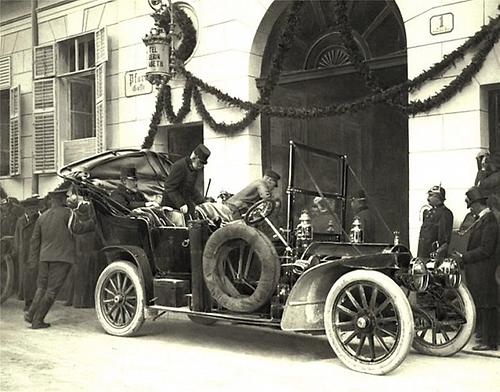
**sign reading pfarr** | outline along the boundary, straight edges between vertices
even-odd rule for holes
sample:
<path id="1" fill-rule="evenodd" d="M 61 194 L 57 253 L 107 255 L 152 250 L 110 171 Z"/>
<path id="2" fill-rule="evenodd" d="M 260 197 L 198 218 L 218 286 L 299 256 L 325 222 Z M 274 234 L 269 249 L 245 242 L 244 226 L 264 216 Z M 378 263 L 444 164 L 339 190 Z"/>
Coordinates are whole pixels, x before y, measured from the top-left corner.
<path id="1" fill-rule="evenodd" d="M 129 71 L 125 73 L 125 96 L 128 97 L 145 94 L 152 93 L 152 86 L 146 78 L 146 69 L 135 70 Z"/>

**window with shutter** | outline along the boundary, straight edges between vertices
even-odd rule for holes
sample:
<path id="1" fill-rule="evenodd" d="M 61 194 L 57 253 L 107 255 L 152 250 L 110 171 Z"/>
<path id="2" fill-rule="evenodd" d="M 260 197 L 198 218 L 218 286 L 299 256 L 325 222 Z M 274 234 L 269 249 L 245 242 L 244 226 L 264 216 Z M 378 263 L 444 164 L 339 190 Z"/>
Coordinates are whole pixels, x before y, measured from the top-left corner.
<path id="1" fill-rule="evenodd" d="M 0 90 L 0 176 L 8 176 L 10 173 L 10 119 L 9 121 L 10 113 L 10 106 L 9 89 L 5 90 Z"/>
<path id="2" fill-rule="evenodd" d="M 56 75 L 55 74 L 56 66 L 55 61 L 55 44 L 50 45 L 34 47 L 34 78 L 44 78 Z"/>
<path id="3" fill-rule="evenodd" d="M 34 173 L 44 173 L 56 171 L 56 136 L 55 103 L 55 83 L 54 79 L 46 79 L 34 81 L 33 93 L 34 107 L 33 119 L 34 125 Z"/>
<path id="4" fill-rule="evenodd" d="M 9 161 L 9 174 L 12 176 L 21 174 L 21 158 L 20 154 L 21 132 L 21 118 L 20 95 L 20 86 L 17 86 L 10 89 L 10 110 L 9 133 L 10 158 Z"/>
<path id="5" fill-rule="evenodd" d="M 2 56 L 4 57 L 0 57 L 0 89 L 6 89 L 10 88 L 11 84 L 11 61 L 10 56 Z"/>

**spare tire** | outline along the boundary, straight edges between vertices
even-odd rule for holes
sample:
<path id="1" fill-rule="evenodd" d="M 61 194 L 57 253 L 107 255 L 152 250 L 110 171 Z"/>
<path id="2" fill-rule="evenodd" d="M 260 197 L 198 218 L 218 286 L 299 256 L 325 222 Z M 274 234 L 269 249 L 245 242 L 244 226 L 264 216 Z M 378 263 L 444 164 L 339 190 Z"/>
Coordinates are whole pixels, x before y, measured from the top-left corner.
<path id="1" fill-rule="evenodd" d="M 203 271 L 205 282 L 214 300 L 223 307 L 234 312 L 252 312 L 266 304 L 276 289 L 280 274 L 280 265 L 277 253 L 271 241 L 257 229 L 243 224 L 235 223 L 221 228 L 214 232 L 208 240 L 203 253 Z"/>

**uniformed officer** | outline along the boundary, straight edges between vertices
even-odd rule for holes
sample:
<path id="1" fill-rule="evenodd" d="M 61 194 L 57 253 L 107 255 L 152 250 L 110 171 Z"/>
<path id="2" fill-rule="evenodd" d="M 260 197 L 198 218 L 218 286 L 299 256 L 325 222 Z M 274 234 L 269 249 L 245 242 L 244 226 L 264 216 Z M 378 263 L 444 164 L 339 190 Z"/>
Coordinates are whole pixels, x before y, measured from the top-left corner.
<path id="1" fill-rule="evenodd" d="M 420 232 L 417 256 L 421 257 L 430 258 L 431 252 L 435 251 L 437 257 L 443 257 L 447 255 L 448 247 L 450 242 L 453 224 L 453 213 L 444 204 L 445 197 L 446 193 L 444 188 L 439 185 L 429 189 L 427 201 L 431 208 L 424 217 Z"/>
<path id="2" fill-rule="evenodd" d="M 170 207 L 179 210 L 184 214 L 189 214 L 194 218 L 195 212 L 195 206 L 205 202 L 204 196 L 196 189 L 195 185 L 199 174 L 206 164 L 211 152 L 205 145 L 199 144 L 193 151 L 190 156 L 184 157 L 176 161 L 172 166 L 168 177 L 165 183 L 163 197 L 161 205 Z"/>
<path id="3" fill-rule="evenodd" d="M 122 167 L 120 173 L 120 178 L 121 182 L 116 189 L 111 192 L 111 198 L 130 210 L 141 207 L 149 206 L 157 206 L 158 204 L 154 202 L 149 202 L 146 198 L 143 193 L 138 190 L 138 179 L 135 167 Z"/>
<path id="4" fill-rule="evenodd" d="M 83 233 L 93 230 L 94 225 L 93 221 L 82 222 L 77 219 L 72 210 L 64 206 L 69 188 L 63 186 L 49 193 L 51 207 L 39 217 L 35 224 L 31 240 L 30 263 L 38 263 L 38 269 L 37 288 L 30 308 L 24 315 L 24 320 L 32 324 L 33 329 L 47 328 L 51 324 L 45 323 L 44 319 L 54 302 L 76 258 L 73 233 Z"/>

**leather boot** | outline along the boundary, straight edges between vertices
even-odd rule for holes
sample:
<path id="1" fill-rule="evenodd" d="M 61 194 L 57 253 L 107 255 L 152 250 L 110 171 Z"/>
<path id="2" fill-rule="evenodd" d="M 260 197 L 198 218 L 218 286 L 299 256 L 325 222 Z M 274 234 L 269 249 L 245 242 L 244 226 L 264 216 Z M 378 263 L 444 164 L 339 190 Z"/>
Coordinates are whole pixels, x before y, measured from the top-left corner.
<path id="1" fill-rule="evenodd" d="M 29 323 L 32 323 L 35 312 L 36 312 L 41 300 L 44 296 L 46 291 L 45 289 L 37 289 L 34 296 L 32 303 L 27 312 L 24 313 L 24 320 Z"/>
<path id="2" fill-rule="evenodd" d="M 31 329 L 37 329 L 46 328 L 50 326 L 50 324 L 44 322 L 44 319 L 54 302 L 55 298 L 45 295 L 42 299 L 34 316 Z"/>

